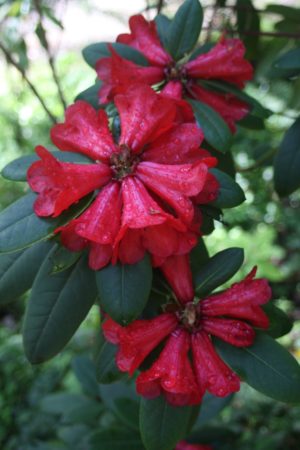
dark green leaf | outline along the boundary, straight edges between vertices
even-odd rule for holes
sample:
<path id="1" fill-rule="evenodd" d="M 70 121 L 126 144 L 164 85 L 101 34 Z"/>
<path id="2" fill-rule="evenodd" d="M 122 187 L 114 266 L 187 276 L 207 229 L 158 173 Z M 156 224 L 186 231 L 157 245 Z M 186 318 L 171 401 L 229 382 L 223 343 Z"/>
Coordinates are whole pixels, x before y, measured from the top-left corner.
<path id="1" fill-rule="evenodd" d="M 49 242 L 42 242 L 22 251 L 13 253 L 0 255 L 0 304 L 1 304 L 16 300 L 31 287 L 33 282 L 44 259 L 51 249 L 52 244 Z"/>
<path id="2" fill-rule="evenodd" d="M 80 93 L 76 96 L 75 101 L 79 100 L 83 100 L 87 102 L 92 105 L 95 109 L 99 109 L 100 108 L 99 99 L 99 95 L 98 93 L 102 83 L 101 82 L 100 80 L 97 80 L 96 83 Z"/>
<path id="3" fill-rule="evenodd" d="M 125 378 L 117 382 L 110 384 L 100 384 L 99 387 L 101 395 L 103 402 L 107 408 L 115 412 L 116 408 L 116 403 L 115 403 L 118 398 L 124 398 L 132 400 L 139 400 L 135 388 L 135 384 Z"/>
<path id="4" fill-rule="evenodd" d="M 51 358 L 64 348 L 88 313 L 96 298 L 96 289 L 94 276 L 94 272 L 88 268 L 86 257 L 81 258 L 77 264 L 71 268 L 56 274 L 51 274 L 52 266 L 52 258 L 56 248 L 54 247 L 47 256 L 34 282 L 30 298 L 27 307 L 23 330 L 23 336 L 25 352 L 28 359 L 32 364 L 43 362 Z"/>
<path id="5" fill-rule="evenodd" d="M 29 154 L 31 155 L 23 156 L 13 161 L 4 167 L 1 173 L 4 178 L 15 181 L 27 181 L 27 172 L 30 166 L 35 162 L 41 159 L 35 154 Z M 78 153 L 68 152 L 55 151 L 51 152 L 54 157 L 63 162 L 84 163 L 89 163 L 92 161 L 85 156 Z"/>
<path id="6" fill-rule="evenodd" d="M 228 150 L 231 144 L 232 139 L 232 135 L 230 131 L 228 126 L 219 114 L 213 109 L 206 104 L 202 102 L 193 100 L 188 100 L 191 105 L 198 125 L 203 131 L 206 140 L 215 148 L 224 154 Z"/>
<path id="7" fill-rule="evenodd" d="M 118 350 L 118 347 L 107 341 L 101 332 L 97 340 L 97 346 L 95 354 L 95 358 L 96 378 L 99 383 L 109 384 L 123 377 L 124 373 L 120 372 L 116 365 L 115 361 L 115 357 Z"/>
<path id="8" fill-rule="evenodd" d="M 196 428 L 201 427 L 209 421 L 216 417 L 232 400 L 234 396 L 230 395 L 223 398 L 217 397 L 207 392 L 203 398 L 201 405 L 200 413 L 194 426 Z"/>
<path id="9" fill-rule="evenodd" d="M 98 43 L 92 44 L 84 48 L 82 52 L 84 60 L 92 67 L 94 68 L 97 61 L 103 58 L 110 57 L 111 53 L 108 45 L 112 45 L 114 49 L 120 56 L 137 64 L 143 66 L 147 66 L 148 62 L 144 55 L 135 49 L 129 46 L 119 43 L 115 43 L 102 42 Z"/>
<path id="10" fill-rule="evenodd" d="M 82 253 L 80 252 L 72 252 L 65 248 L 65 247 L 59 246 L 53 255 L 52 260 L 53 265 L 51 273 L 55 273 L 63 271 L 67 269 L 76 263 L 80 257 Z"/>
<path id="11" fill-rule="evenodd" d="M 184 55 L 192 50 L 196 44 L 202 27 L 203 13 L 202 8 L 198 0 L 186 0 L 178 10 L 169 27 L 168 32 L 168 43 L 167 48 L 175 60 L 180 60 Z"/>
<path id="12" fill-rule="evenodd" d="M 198 243 L 192 250 L 190 254 L 190 258 L 191 268 L 193 274 L 193 278 L 195 277 L 200 268 L 201 267 L 205 265 L 208 261 L 209 260 L 209 256 L 208 251 L 202 238 L 199 238 Z"/>
<path id="13" fill-rule="evenodd" d="M 256 53 L 258 49 L 259 40 L 260 22 L 259 16 L 251 0 L 236 0 L 237 14 L 237 22 L 238 30 L 247 50 L 247 56 L 252 58 L 256 56 Z M 251 32 L 251 35 L 243 34 L 246 32 Z"/>
<path id="14" fill-rule="evenodd" d="M 96 272 L 96 277 L 101 306 L 114 320 L 121 324 L 126 324 L 137 318 L 141 313 L 146 305 L 150 293 L 152 281 L 152 269 L 150 259 L 147 254 L 141 261 L 132 265 L 123 265 L 119 263 L 115 265 L 110 265 L 101 270 Z"/>
<path id="15" fill-rule="evenodd" d="M 231 208 L 239 205 L 245 201 L 245 196 L 243 191 L 239 185 L 227 174 L 217 169 L 211 169 L 210 171 L 217 179 L 220 185 L 217 199 L 211 204 L 216 207 L 221 209 L 226 208 Z"/>
<path id="16" fill-rule="evenodd" d="M 300 74 L 300 48 L 296 48 L 287 52 L 282 55 L 277 59 L 276 60 L 273 65 L 279 75 L 281 74 L 284 76 L 296 76 Z"/>
<path id="17" fill-rule="evenodd" d="M 160 40 L 161 43 L 164 48 L 167 49 L 168 43 L 168 32 L 171 21 L 169 18 L 162 14 L 158 14 L 155 18 L 155 22 L 156 24 L 157 30 Z"/>
<path id="18" fill-rule="evenodd" d="M 279 150 L 275 158 L 274 169 L 274 176 L 275 188 L 280 196 L 286 196 L 290 194 L 300 187 L 300 118 L 298 118 L 285 134 L 280 146 Z"/>
<path id="19" fill-rule="evenodd" d="M 261 130 L 265 128 L 265 124 L 263 119 L 254 115 L 250 114 L 249 114 L 246 116 L 238 122 L 238 125 L 248 129 L 259 130 Z"/>
<path id="20" fill-rule="evenodd" d="M 185 437 L 193 409 L 194 408 L 188 406 L 182 407 L 174 407 L 167 402 L 163 396 L 150 400 L 142 398 L 140 406 L 140 430 L 143 443 L 147 450 L 173 450 L 178 441 Z"/>
<path id="21" fill-rule="evenodd" d="M 141 440 L 139 434 L 129 430 L 114 429 L 108 430 L 98 431 L 92 434 L 89 440 L 89 450 L 142 450 L 143 448 Z"/>
<path id="22" fill-rule="evenodd" d="M 93 397 L 99 397 L 100 393 L 98 383 L 96 377 L 96 370 L 95 365 L 90 358 L 86 355 L 80 355 L 73 358 L 72 363 L 72 368 L 85 393 Z"/>
<path id="23" fill-rule="evenodd" d="M 217 348 L 222 358 L 251 386 L 258 391 L 276 400 L 292 403 L 300 403 L 300 366 L 291 354 L 271 337 L 266 334 L 257 332 L 257 336 L 254 343 L 251 347 L 237 348 L 217 339 L 215 340 Z"/>
<path id="24" fill-rule="evenodd" d="M 280 15 L 289 20 L 299 23 L 300 19 L 300 9 L 286 5 L 274 4 L 268 4 L 266 7 L 266 11 L 276 14 Z"/>
<path id="25" fill-rule="evenodd" d="M 236 436 L 238 432 L 236 430 L 230 429 L 228 425 L 227 426 L 205 425 L 205 427 L 196 430 L 189 436 L 188 441 L 196 444 L 200 442 L 204 444 L 212 444 L 216 445 L 216 448 L 221 449 L 226 445 L 226 448 L 228 448 L 226 444 L 231 444 L 229 449 L 232 449 L 232 439 Z"/>
<path id="26" fill-rule="evenodd" d="M 211 258 L 209 260 L 205 266 L 201 267 L 194 277 L 194 282 L 196 293 L 200 296 L 206 295 L 222 284 L 226 282 L 238 271 L 242 264 L 244 259 L 244 251 L 240 248 L 231 247 L 218 253 Z"/>
<path id="27" fill-rule="evenodd" d="M 12 252 L 26 248 L 37 242 L 45 240 L 52 236 L 56 228 L 67 223 L 73 218 L 78 216 L 88 205 L 92 199 L 91 195 L 87 196 L 71 207 L 57 218 L 53 219 L 48 219 L 40 218 L 33 212 L 33 204 L 36 198 L 36 194 L 30 193 L 20 199 L 1 212 L 0 217 L 0 253 L 7 253 Z"/>
<path id="28" fill-rule="evenodd" d="M 194 50 L 191 55 L 189 59 L 190 60 L 196 59 L 199 56 L 203 54 L 207 53 L 213 48 L 215 44 L 211 43 L 206 43 L 202 45 Z"/>
<path id="29" fill-rule="evenodd" d="M 280 309 L 272 303 L 267 304 L 262 306 L 269 318 L 270 322 L 269 329 L 265 331 L 274 338 L 278 338 L 285 335 L 290 332 L 293 326 L 292 320 Z"/>
<path id="30" fill-rule="evenodd" d="M 119 398 L 115 400 L 115 413 L 120 420 L 127 426 L 135 430 L 139 431 L 139 402 L 131 399 L 125 398 Z"/>
<path id="31" fill-rule="evenodd" d="M 35 30 L 35 34 L 36 34 L 42 47 L 47 50 L 48 50 L 48 44 L 46 38 L 45 32 L 43 27 L 40 22 L 38 24 Z"/>
<path id="32" fill-rule="evenodd" d="M 208 144 L 207 143 L 204 147 L 210 152 L 212 156 L 216 157 L 218 161 L 217 168 L 223 172 L 227 173 L 231 178 L 235 179 L 236 172 L 235 167 L 234 160 L 231 151 L 229 151 L 225 154 L 221 153 L 217 151 L 212 147 Z"/>

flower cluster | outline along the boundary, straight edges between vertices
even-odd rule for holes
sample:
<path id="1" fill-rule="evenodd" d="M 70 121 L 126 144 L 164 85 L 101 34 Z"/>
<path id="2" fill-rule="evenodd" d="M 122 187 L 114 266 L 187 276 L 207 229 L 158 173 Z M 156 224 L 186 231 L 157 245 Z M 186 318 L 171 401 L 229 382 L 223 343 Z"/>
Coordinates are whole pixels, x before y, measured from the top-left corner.
<path id="1" fill-rule="evenodd" d="M 261 306 L 269 301 L 271 294 L 270 287 L 265 279 L 254 279 L 256 268 L 254 268 L 244 280 L 231 286 L 229 289 L 200 300 L 181 301 L 181 305 L 172 305 L 170 313 L 167 307 L 165 312 L 153 319 L 145 320 L 137 320 L 126 327 L 121 326 L 109 318 L 103 323 L 103 332 L 108 341 L 115 344 L 119 347 L 116 357 L 116 364 L 119 369 L 132 375 L 152 351 L 164 342 L 163 348 L 158 358 L 149 369 L 141 372 L 136 380 L 137 393 L 147 398 L 154 398 L 163 394 L 170 403 L 177 406 L 198 404 L 206 391 L 216 396 L 223 397 L 240 389 L 240 379 L 225 363 L 220 357 L 214 348 L 212 335 L 236 347 L 244 347 L 249 346 L 253 343 L 255 335 L 253 326 L 264 329 L 268 328 L 269 322 L 267 317 Z"/>
<path id="2" fill-rule="evenodd" d="M 249 62 L 244 58 L 245 50 L 243 43 L 238 39 L 227 39 L 223 36 L 218 43 L 206 53 L 191 56 L 190 60 L 176 63 L 162 45 L 159 38 L 154 21 L 147 22 L 142 15 L 137 15 L 130 18 L 129 23 L 131 34 L 122 34 L 118 36 L 117 42 L 130 46 L 141 52 L 149 62 L 149 66 L 140 66 L 123 58 L 111 47 L 111 57 L 100 59 L 96 65 L 97 75 L 103 83 L 99 93 L 102 104 L 113 100 L 115 95 L 124 91 L 131 85 L 141 82 L 151 85 L 159 85 L 163 96 L 179 99 L 183 97 L 197 99 L 209 105 L 220 114 L 232 130 L 235 131 L 235 122 L 241 119 L 250 111 L 246 103 L 239 100 L 232 94 L 224 94 L 208 88 L 200 82 L 206 80 L 221 80 L 232 84 L 239 88 L 244 87 L 246 81 L 252 79 L 253 69 Z"/>

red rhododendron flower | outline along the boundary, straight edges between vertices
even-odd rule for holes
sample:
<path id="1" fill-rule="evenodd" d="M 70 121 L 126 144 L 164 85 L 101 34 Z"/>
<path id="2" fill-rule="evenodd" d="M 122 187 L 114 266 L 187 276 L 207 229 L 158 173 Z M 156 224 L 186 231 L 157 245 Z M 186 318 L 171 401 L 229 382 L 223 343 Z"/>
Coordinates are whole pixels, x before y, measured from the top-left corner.
<path id="1" fill-rule="evenodd" d="M 28 181 L 31 188 L 39 194 L 33 208 L 37 215 L 55 217 L 94 190 L 96 195 L 90 206 L 78 217 L 56 231 L 61 233 L 61 242 L 72 251 L 79 251 L 88 246 L 90 250 L 89 263 L 91 268 L 100 269 L 110 261 L 115 262 L 119 259 L 123 263 L 134 263 L 141 259 L 147 250 L 161 264 L 168 256 L 188 253 L 197 241 L 201 219 L 195 206 L 202 191 L 206 203 L 206 192 L 212 190 L 216 194 L 218 187 L 207 170 L 217 162 L 206 151 L 199 149 L 203 136 L 198 127 L 192 123 L 178 124 L 176 120 L 176 107 L 173 102 L 159 96 L 149 87 L 141 85 L 130 89 L 126 94 L 115 96 L 115 103 L 120 115 L 121 133 L 119 140 L 115 142 L 109 129 L 106 113 L 102 110 L 97 112 L 87 103 L 79 101 L 67 109 L 65 122 L 52 127 L 51 137 L 55 145 L 62 150 L 82 153 L 92 159 L 90 164 L 67 163 L 59 161 L 43 147 L 37 147 L 37 153 L 41 158 L 28 169 Z"/>
<path id="2" fill-rule="evenodd" d="M 196 444 L 192 444 L 185 441 L 181 441 L 176 445 L 175 450 L 213 450 L 213 448 L 212 447 L 208 445 Z"/>
<path id="3" fill-rule="evenodd" d="M 207 390 L 216 396 L 223 397 L 240 389 L 240 378 L 228 367 L 215 350 L 211 336 L 215 336 L 236 347 L 248 347 L 254 342 L 255 332 L 251 325 L 267 329 L 269 324 L 268 318 L 260 306 L 269 301 L 272 293 L 266 279 L 254 279 L 256 268 L 246 278 L 223 292 L 215 294 L 195 302 L 191 302 L 188 296 L 182 300 L 179 295 L 182 287 L 184 296 L 187 291 L 186 282 L 177 284 L 177 295 L 182 304 L 181 306 L 172 305 L 169 312 L 164 313 L 151 320 L 138 320 L 125 327 L 116 324 L 112 319 L 108 319 L 103 326 L 103 331 L 107 340 L 118 345 L 118 352 L 116 358 L 116 364 L 120 370 L 132 374 L 144 360 L 161 342 L 166 341 L 158 358 L 148 370 L 141 372 L 136 381 L 137 392 L 147 398 L 153 398 L 163 393 L 172 405 L 198 404 Z M 178 269 L 175 262 L 174 272 Z M 191 362 L 189 356 L 191 350 Z"/>
<path id="4" fill-rule="evenodd" d="M 246 82 L 252 78 L 253 70 L 249 62 L 244 58 L 245 50 L 243 43 L 238 39 L 228 39 L 224 37 L 209 51 L 196 57 L 188 62 L 182 63 L 175 62 L 162 45 L 159 39 L 154 21 L 149 22 L 141 15 L 137 15 L 130 18 L 129 23 L 131 33 L 118 35 L 117 42 L 131 46 L 141 52 L 149 62 L 149 66 L 140 66 L 123 58 L 111 47 L 111 57 L 100 59 L 95 66 L 99 77 L 104 82 L 99 92 L 101 102 L 105 103 L 112 100 L 116 94 L 121 92 L 130 85 L 138 82 L 142 82 L 152 85 L 162 83 L 162 94 L 179 99 L 183 96 L 200 100 L 215 109 L 224 119 L 234 132 L 235 122 L 243 118 L 249 111 L 249 106 L 230 93 L 225 94 L 208 90 L 207 87 L 201 86 L 201 80 L 220 80 L 234 84 L 239 88 L 243 88 Z M 189 105 L 185 103 L 185 116 Z"/>

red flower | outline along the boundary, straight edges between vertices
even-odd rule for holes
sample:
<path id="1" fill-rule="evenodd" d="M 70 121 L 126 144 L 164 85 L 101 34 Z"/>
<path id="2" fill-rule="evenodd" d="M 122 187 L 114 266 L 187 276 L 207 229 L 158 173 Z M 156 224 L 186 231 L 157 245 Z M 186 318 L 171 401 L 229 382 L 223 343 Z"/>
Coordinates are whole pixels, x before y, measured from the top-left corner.
<path id="1" fill-rule="evenodd" d="M 81 215 L 56 231 L 61 233 L 62 244 L 74 252 L 90 246 L 89 263 L 92 269 L 100 269 L 110 261 L 115 262 L 119 259 L 123 263 L 134 263 L 141 259 L 146 250 L 162 263 L 168 256 L 188 253 L 196 243 L 201 220 L 195 207 L 197 195 L 210 189 L 206 184 L 207 180 L 217 192 L 207 170 L 217 163 L 215 159 L 199 148 L 203 135 L 195 124 L 177 124 L 175 103 L 159 96 L 148 86 L 137 86 L 123 95 L 116 96 L 115 103 L 120 115 L 121 133 L 118 143 L 114 142 L 108 126 L 108 119 L 104 111 L 96 111 L 87 103 L 79 101 L 67 109 L 65 123 L 55 125 L 51 131 L 51 138 L 58 148 L 85 154 L 91 159 L 91 164 L 79 164 L 60 162 L 44 148 L 38 147 L 37 152 L 41 159 L 33 164 L 28 171 L 28 181 L 32 189 L 39 194 L 33 208 L 38 216 L 57 216 L 90 192 L 97 191 L 93 202 Z"/>
<path id="2" fill-rule="evenodd" d="M 237 39 L 226 39 L 222 37 L 216 46 L 207 52 L 185 63 L 176 63 L 162 46 L 157 33 L 156 26 L 154 21 L 147 22 L 143 15 L 137 15 L 130 18 L 129 23 L 131 33 L 118 35 L 117 42 L 131 46 L 141 52 L 149 62 L 149 66 L 140 66 L 121 57 L 110 47 L 112 57 L 100 59 L 95 66 L 99 77 L 104 82 L 99 92 L 101 102 L 105 103 L 113 99 L 116 94 L 121 92 L 130 85 L 138 82 L 142 82 L 152 85 L 164 83 L 162 91 L 163 95 L 171 95 L 177 99 L 185 96 L 203 101 L 217 111 L 224 119 L 233 131 L 235 130 L 235 122 L 243 118 L 249 111 L 248 105 L 229 93 L 225 94 L 218 93 L 199 85 L 200 80 L 220 80 L 234 84 L 239 88 L 243 88 L 246 82 L 252 78 L 253 70 L 249 62 L 244 59 L 245 49 L 243 43 Z M 188 108 L 186 104 L 183 109 L 186 117 Z"/>
<path id="3" fill-rule="evenodd" d="M 147 398 L 154 398 L 162 393 L 171 404 L 178 405 L 195 404 L 200 402 L 204 393 L 208 391 L 216 396 L 223 397 L 240 389 L 240 379 L 225 363 L 215 351 L 211 336 L 215 336 L 237 347 L 246 347 L 252 345 L 256 334 L 249 322 L 261 328 L 268 328 L 268 318 L 260 306 L 271 298 L 271 291 L 266 279 L 254 279 L 255 273 L 255 268 L 245 279 L 223 292 L 210 296 L 195 303 L 190 302 L 189 296 L 183 299 L 179 298 L 182 302 L 182 306 L 170 306 L 170 311 L 160 315 L 150 320 L 138 320 L 125 327 L 116 324 L 112 319 L 108 319 L 103 326 L 103 331 L 107 340 L 119 346 L 116 363 L 120 370 L 132 374 L 155 348 L 166 339 L 166 343 L 158 358 L 150 368 L 139 375 L 136 380 L 137 392 Z M 180 282 L 177 297 L 182 286 L 185 295 L 187 288 L 185 283 Z M 191 349 L 192 363 L 188 355 Z M 174 272 L 178 268 L 175 263 Z"/>
<path id="4" fill-rule="evenodd" d="M 180 441 L 176 446 L 174 450 L 213 450 L 213 448 L 212 447 L 208 445 L 196 444 L 191 444 L 185 441 Z"/>

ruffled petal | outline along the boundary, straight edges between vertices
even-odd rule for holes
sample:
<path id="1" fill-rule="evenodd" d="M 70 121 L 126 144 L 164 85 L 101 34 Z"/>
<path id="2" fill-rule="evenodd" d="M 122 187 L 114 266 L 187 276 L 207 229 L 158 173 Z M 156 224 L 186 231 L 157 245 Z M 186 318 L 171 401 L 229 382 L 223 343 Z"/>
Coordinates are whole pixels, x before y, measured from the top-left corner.
<path id="1" fill-rule="evenodd" d="M 192 221 L 194 216 L 194 206 L 189 197 L 196 195 L 202 190 L 205 183 L 208 170 L 206 165 L 200 162 L 191 164 L 171 165 L 166 165 L 149 162 L 141 162 L 136 169 L 136 174 L 147 187 L 154 192 L 173 208 L 182 220 L 188 223 Z"/>
<path id="2" fill-rule="evenodd" d="M 175 127 L 157 139 L 147 147 L 142 156 L 143 161 L 149 161 L 164 164 L 181 164 L 192 163 L 199 160 L 200 154 L 200 150 L 199 148 L 204 138 L 203 133 L 197 125 L 192 123 L 186 123 Z"/>
<path id="3" fill-rule="evenodd" d="M 84 101 L 77 101 L 76 103 L 68 107 L 65 114 L 65 123 L 54 125 L 51 130 L 51 138 L 54 144 L 60 149 L 64 151 L 73 151 L 84 154 L 95 160 L 108 161 L 111 154 L 117 150 L 108 126 L 108 119 L 106 113 L 102 110 L 96 111 L 91 105 Z"/>
<path id="4" fill-rule="evenodd" d="M 40 193 L 35 202 L 34 207 L 35 213 L 40 216 L 51 216 L 55 217 L 61 214 L 61 212 L 80 199 L 89 193 L 102 186 L 108 182 L 111 176 L 111 171 L 109 167 L 103 164 L 83 164 L 63 163 L 59 161 L 47 150 L 40 146 L 36 148 L 36 152 L 41 159 L 31 165 L 27 173 L 28 182 L 33 191 Z"/>
<path id="5" fill-rule="evenodd" d="M 240 387 L 240 381 L 238 377 L 223 361 L 216 352 L 206 332 L 202 331 L 192 334 L 192 342 L 193 364 L 198 383 L 204 393 L 206 389 L 211 393 L 219 397 L 225 397 L 231 393 L 239 391 Z"/>
<path id="6" fill-rule="evenodd" d="M 218 112 L 230 128 L 233 133 L 236 129 L 235 122 L 240 120 L 246 116 L 249 112 L 250 108 L 246 103 L 239 100 L 233 95 L 229 93 L 225 94 L 216 93 L 206 89 L 204 89 L 195 83 L 190 86 L 190 89 L 193 93 L 193 97 L 209 105 L 213 109 Z"/>
<path id="7" fill-rule="evenodd" d="M 163 68 L 151 66 L 140 66 L 131 61 L 121 57 L 111 46 L 110 49 L 112 56 L 107 58 L 100 59 L 96 64 L 96 70 L 99 78 L 103 83 L 99 91 L 99 99 L 101 103 L 106 103 L 113 100 L 115 95 L 125 93 L 129 87 L 141 83 L 151 86 L 158 83 L 163 80 L 164 76 Z"/>
<path id="8" fill-rule="evenodd" d="M 143 85 L 138 85 L 127 91 L 125 95 L 119 95 L 115 97 L 115 103 L 120 115 L 121 127 L 121 131 L 120 144 L 125 144 L 134 152 L 140 152 L 143 148 L 145 144 L 149 144 L 157 139 L 161 135 L 173 127 L 176 113 L 176 108 L 174 103 L 156 94 L 149 86 Z"/>
<path id="9" fill-rule="evenodd" d="M 252 345 L 255 337 L 255 333 L 252 327 L 245 322 L 231 319 L 215 318 L 208 318 L 204 317 L 201 321 L 201 325 L 204 330 L 208 333 L 218 337 L 223 340 L 235 346 L 239 347 L 243 347 Z"/>
<path id="10" fill-rule="evenodd" d="M 217 45 L 211 49 L 208 53 L 203 54 L 185 64 L 188 76 L 193 78 L 210 79 L 219 79 L 233 83 L 240 87 L 244 87 L 246 81 L 251 80 L 253 75 L 253 69 L 250 63 L 244 58 L 245 52 L 244 44 L 238 39 L 226 39 L 222 37 Z"/>
<path id="11" fill-rule="evenodd" d="M 149 370 L 141 373 L 136 380 L 137 392 L 141 395 L 147 398 L 152 398 L 157 397 L 160 393 L 164 394 L 168 402 L 176 406 L 190 405 L 197 404 L 201 401 L 202 396 L 197 385 L 188 357 L 188 353 L 190 346 L 190 337 L 186 330 L 177 328 L 169 338 L 157 361 L 152 366 Z"/>
<path id="12" fill-rule="evenodd" d="M 155 21 L 148 21 L 141 15 L 135 15 L 130 18 L 129 23 L 131 34 L 120 34 L 117 39 L 117 42 L 128 45 L 136 49 L 145 55 L 149 62 L 155 65 L 164 66 L 172 61 L 172 59 L 168 53 L 164 50 L 161 44 L 157 33 Z"/>
<path id="13" fill-rule="evenodd" d="M 116 362 L 119 369 L 124 372 L 128 372 L 131 376 L 152 350 L 156 348 L 161 341 L 170 334 L 178 326 L 178 321 L 175 315 L 170 313 L 165 313 L 153 319 L 147 320 L 136 320 L 129 325 L 120 329 L 118 333 L 119 349 L 116 358 Z"/>
<path id="14" fill-rule="evenodd" d="M 185 254 L 186 255 L 178 255 L 172 256 L 166 259 L 162 265 L 160 266 L 160 270 L 163 272 L 164 276 L 174 292 L 179 301 L 186 303 L 192 301 L 194 296 L 194 291 L 193 286 L 192 275 L 190 266 L 189 255 Z"/>

